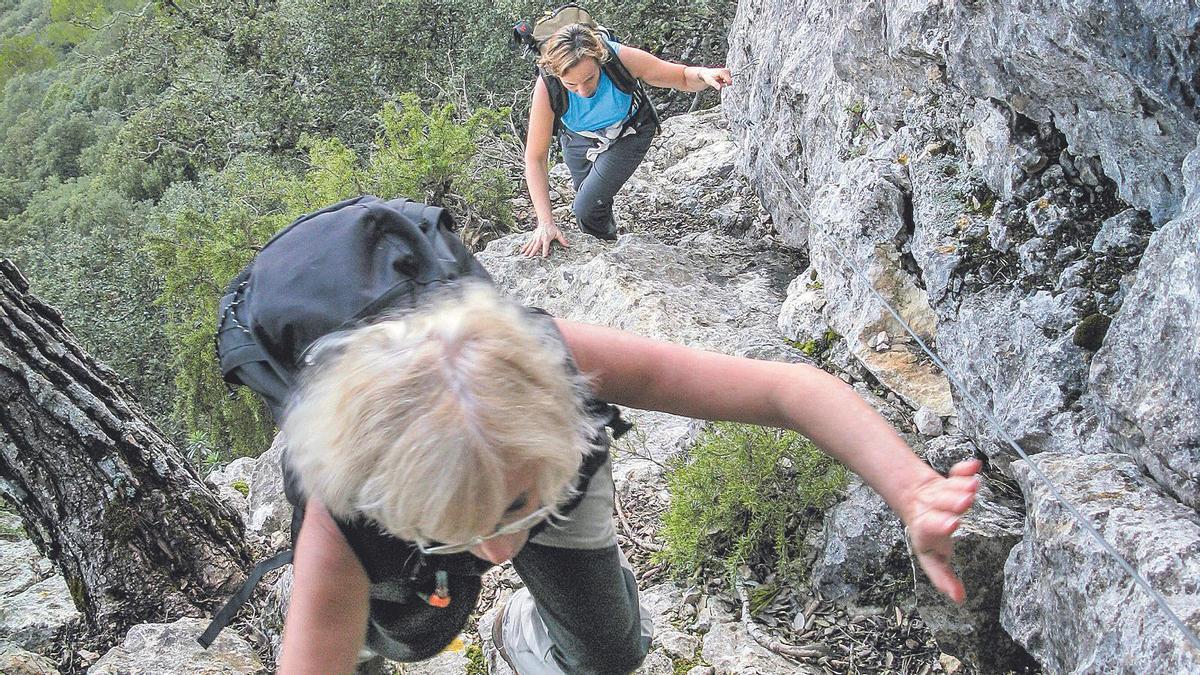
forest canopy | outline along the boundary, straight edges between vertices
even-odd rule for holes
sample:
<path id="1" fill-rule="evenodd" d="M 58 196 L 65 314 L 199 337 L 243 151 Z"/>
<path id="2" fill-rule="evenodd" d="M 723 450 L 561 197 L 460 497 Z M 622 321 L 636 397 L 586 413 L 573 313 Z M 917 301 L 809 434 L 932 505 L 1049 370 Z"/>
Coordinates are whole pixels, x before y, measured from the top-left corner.
<path id="1" fill-rule="evenodd" d="M 465 240 L 476 245 L 517 227 L 509 200 L 519 188 L 519 150 L 534 67 L 509 45 L 509 27 L 517 18 L 537 16 L 552 5 L 508 0 L 382 0 L 370 3 L 321 0 L 0 0 L 0 257 L 12 258 L 30 280 L 33 291 L 60 310 L 83 345 L 122 374 L 131 392 L 198 463 L 215 463 L 264 450 L 273 429 L 259 402 L 245 391 L 230 395 L 218 376 L 212 346 L 216 300 L 226 283 L 272 233 L 306 211 L 355 194 L 402 195 L 450 207 L 458 216 Z M 587 5 L 621 39 L 669 59 L 711 64 L 724 62 L 726 27 L 737 5 L 730 0 L 602 2 Z M 716 101 L 656 90 L 655 100 L 667 114 Z"/>

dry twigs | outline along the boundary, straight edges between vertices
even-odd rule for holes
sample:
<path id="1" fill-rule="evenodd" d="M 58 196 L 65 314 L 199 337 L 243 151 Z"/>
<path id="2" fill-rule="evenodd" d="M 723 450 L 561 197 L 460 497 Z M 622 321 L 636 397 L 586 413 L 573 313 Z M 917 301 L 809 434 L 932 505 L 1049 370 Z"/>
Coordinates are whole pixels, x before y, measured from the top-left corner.
<path id="1" fill-rule="evenodd" d="M 630 524 L 625 514 L 622 504 L 621 496 L 617 493 L 614 497 L 614 501 L 619 521 L 627 537 L 637 546 L 642 549 L 657 552 L 663 550 L 663 547 L 655 542 L 647 541 L 638 536 Z"/>
<path id="2" fill-rule="evenodd" d="M 829 655 L 827 651 L 821 644 L 814 644 L 803 646 L 798 646 L 785 643 L 769 635 L 763 627 L 753 621 L 749 594 L 746 587 L 746 581 L 739 577 L 737 587 L 742 609 L 742 621 L 747 632 L 762 647 L 772 652 L 797 659 L 814 659 Z"/>

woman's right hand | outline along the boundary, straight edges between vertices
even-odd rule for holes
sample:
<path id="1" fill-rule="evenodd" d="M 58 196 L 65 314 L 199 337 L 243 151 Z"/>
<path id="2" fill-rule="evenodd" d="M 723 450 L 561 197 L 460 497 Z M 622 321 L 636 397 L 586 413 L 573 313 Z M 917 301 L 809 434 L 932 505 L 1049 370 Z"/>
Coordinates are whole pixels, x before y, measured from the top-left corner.
<path id="1" fill-rule="evenodd" d="M 551 253 L 552 243 L 556 241 L 565 248 L 569 247 L 566 238 L 558 227 L 552 223 L 540 223 L 534 231 L 529 241 L 524 244 L 521 250 L 522 254 L 528 257 L 539 256 L 546 257 Z"/>

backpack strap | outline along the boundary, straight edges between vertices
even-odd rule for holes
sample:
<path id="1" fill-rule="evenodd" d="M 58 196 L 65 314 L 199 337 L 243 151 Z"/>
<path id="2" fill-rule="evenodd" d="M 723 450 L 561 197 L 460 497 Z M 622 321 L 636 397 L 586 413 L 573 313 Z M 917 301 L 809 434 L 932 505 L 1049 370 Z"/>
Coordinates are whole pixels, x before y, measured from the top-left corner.
<path id="1" fill-rule="evenodd" d="M 606 39 L 604 43 L 609 52 L 610 57 L 601 67 L 619 90 L 632 96 L 632 105 L 636 107 L 636 113 L 627 120 L 622 130 L 631 126 L 636 126 L 648 122 L 654 124 L 654 133 L 657 134 L 661 128 L 660 119 L 652 102 L 642 85 L 641 81 L 634 76 L 620 58 L 614 47 Z"/>
<path id="2" fill-rule="evenodd" d="M 558 135 L 563 129 L 562 117 L 566 113 L 569 106 L 569 98 L 567 90 L 558 77 L 551 75 L 539 66 L 538 73 L 545 86 L 549 97 L 554 119 L 552 131 L 552 136 Z"/>
<path id="3" fill-rule="evenodd" d="M 261 562 L 255 566 L 246 580 L 238 591 L 217 613 L 204 632 L 196 641 L 205 649 L 211 645 L 221 631 L 229 624 L 240 609 L 248 600 L 264 575 L 286 564 L 292 562 L 294 551 L 290 548 L 276 554 L 270 558 Z"/>

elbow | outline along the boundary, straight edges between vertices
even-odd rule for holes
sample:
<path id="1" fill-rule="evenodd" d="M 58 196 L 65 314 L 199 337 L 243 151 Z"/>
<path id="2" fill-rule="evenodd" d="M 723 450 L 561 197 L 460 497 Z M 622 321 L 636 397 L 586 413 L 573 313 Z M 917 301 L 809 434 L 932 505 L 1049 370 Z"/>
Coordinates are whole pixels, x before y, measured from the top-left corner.
<path id="1" fill-rule="evenodd" d="M 544 177 L 548 175 L 548 162 L 545 156 L 538 156 L 527 151 L 524 158 L 524 167 L 525 177 L 527 182 L 536 177 Z"/>

